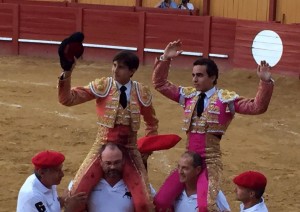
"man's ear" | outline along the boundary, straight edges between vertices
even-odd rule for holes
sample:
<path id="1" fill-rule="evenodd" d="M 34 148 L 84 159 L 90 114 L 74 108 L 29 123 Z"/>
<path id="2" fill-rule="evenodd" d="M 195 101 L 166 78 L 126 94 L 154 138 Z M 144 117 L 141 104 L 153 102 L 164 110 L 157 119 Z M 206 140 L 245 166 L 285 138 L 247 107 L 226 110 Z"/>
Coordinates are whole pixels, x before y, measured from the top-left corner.
<path id="1" fill-rule="evenodd" d="M 197 166 L 196 169 L 196 171 L 197 175 L 201 173 L 202 169 L 202 167 L 201 166 Z"/>
<path id="2" fill-rule="evenodd" d="M 42 177 L 42 175 L 43 177 L 46 171 L 46 169 L 41 169 L 43 168 L 37 170 L 38 175 Z"/>
<path id="3" fill-rule="evenodd" d="M 251 198 L 255 198 L 255 191 L 252 190 L 251 189 L 249 194 Z"/>
<path id="4" fill-rule="evenodd" d="M 214 76 L 210 76 L 210 79 L 213 81 L 211 82 L 215 82 L 216 78 L 216 75 L 212 75 Z"/>

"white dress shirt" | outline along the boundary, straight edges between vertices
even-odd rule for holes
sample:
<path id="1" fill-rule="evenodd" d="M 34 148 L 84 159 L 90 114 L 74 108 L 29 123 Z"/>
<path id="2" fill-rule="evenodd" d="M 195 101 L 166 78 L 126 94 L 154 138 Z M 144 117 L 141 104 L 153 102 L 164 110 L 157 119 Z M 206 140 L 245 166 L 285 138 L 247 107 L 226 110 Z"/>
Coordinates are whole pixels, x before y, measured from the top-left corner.
<path id="1" fill-rule="evenodd" d="M 112 187 L 108 184 L 106 180 L 102 179 L 101 179 L 99 183 L 95 186 L 90 195 L 88 202 L 88 206 L 89 212 L 133 212 L 134 208 L 132 199 L 131 194 L 128 190 L 128 189 L 123 180 L 120 180 L 117 184 Z"/>
<path id="2" fill-rule="evenodd" d="M 59 212 L 61 211 L 60 202 L 59 203 L 56 187 L 54 184 L 51 189 L 49 189 L 42 184 L 35 175 L 36 174 L 31 174 L 26 180 L 22 186 L 19 192 L 17 204 L 17 212 L 45 212 L 43 211 L 50 212 Z"/>
<path id="3" fill-rule="evenodd" d="M 240 211 L 243 212 L 268 212 L 268 210 L 265 203 L 263 198 L 261 198 L 261 201 L 257 204 L 247 209 L 244 209 L 244 205 L 242 203 L 240 206 Z"/>
<path id="4" fill-rule="evenodd" d="M 130 80 L 127 84 L 123 85 L 127 88 L 125 92 L 126 94 L 127 99 L 128 103 L 130 99 L 130 94 L 132 85 L 132 81 Z M 115 81 L 118 89 L 120 93 L 120 89 L 122 85 L 123 84 L 118 83 L 120 82 Z"/>
<path id="5" fill-rule="evenodd" d="M 197 203 L 197 194 L 190 195 L 189 198 L 187 195 L 185 191 L 185 189 L 180 196 L 176 199 L 174 206 L 175 212 L 195 212 L 198 210 Z M 216 203 L 218 207 L 220 212 L 225 211 L 230 211 L 230 208 L 225 196 L 222 191 L 219 191 L 218 195 L 217 196 Z"/>

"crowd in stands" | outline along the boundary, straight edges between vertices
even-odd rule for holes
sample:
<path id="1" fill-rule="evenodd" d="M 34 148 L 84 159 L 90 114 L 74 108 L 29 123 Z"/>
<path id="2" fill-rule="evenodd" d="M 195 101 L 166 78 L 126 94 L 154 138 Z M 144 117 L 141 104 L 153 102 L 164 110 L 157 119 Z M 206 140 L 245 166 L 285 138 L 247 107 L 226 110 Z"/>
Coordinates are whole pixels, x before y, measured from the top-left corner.
<path id="1" fill-rule="evenodd" d="M 172 0 L 163 0 L 159 1 L 155 7 L 157 8 L 161 8 L 163 9 L 167 8 L 178 9 L 183 9 L 194 10 L 194 6 L 193 4 L 188 1 L 190 0 L 182 0 L 180 4 L 178 5 Z"/>

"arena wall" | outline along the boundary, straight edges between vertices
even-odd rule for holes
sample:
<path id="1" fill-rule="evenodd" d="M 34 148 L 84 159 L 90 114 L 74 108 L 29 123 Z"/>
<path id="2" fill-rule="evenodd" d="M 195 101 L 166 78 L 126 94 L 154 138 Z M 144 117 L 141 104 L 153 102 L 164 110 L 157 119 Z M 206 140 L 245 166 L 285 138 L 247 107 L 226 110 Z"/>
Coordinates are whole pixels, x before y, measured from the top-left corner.
<path id="1" fill-rule="evenodd" d="M 174 62 L 182 66 L 190 65 L 198 56 L 211 57 L 228 68 L 234 67 L 255 68 L 255 62 L 251 51 L 253 40 L 260 31 L 268 29 L 273 30 L 281 37 L 284 47 L 282 56 L 278 64 L 272 68 L 276 71 L 300 75 L 299 67 L 300 41 L 297 35 L 300 30 L 300 26 L 275 23 L 251 21 L 207 16 L 200 16 L 184 11 L 169 10 L 167 12 L 154 8 L 115 6 L 52 2 L 46 6 L 46 2 L 25 3 L 0 3 L 0 54 L 5 54 L 51 57 L 57 57 L 57 48 L 62 39 L 76 31 L 82 31 L 85 35 L 85 47 L 84 60 L 111 60 L 112 55 L 121 50 L 126 49 L 136 52 L 144 64 L 152 64 L 155 56 L 160 55 L 167 43 L 173 40 L 181 39 L 184 45 L 183 56 Z"/>

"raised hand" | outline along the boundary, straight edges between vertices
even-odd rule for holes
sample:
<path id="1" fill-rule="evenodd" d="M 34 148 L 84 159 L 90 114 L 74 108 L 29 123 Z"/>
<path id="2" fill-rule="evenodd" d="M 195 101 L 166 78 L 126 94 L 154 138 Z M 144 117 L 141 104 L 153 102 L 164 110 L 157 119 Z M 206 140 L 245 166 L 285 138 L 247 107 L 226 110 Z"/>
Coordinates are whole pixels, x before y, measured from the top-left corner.
<path id="1" fill-rule="evenodd" d="M 86 193 L 84 192 L 80 192 L 78 193 L 73 195 L 66 198 L 65 201 L 65 205 L 64 203 L 65 208 L 65 212 L 71 212 L 75 210 L 77 208 L 81 206 L 83 205 L 81 204 L 86 204 L 87 202 L 88 197 Z"/>
<path id="2" fill-rule="evenodd" d="M 166 47 L 164 51 L 164 52 L 163 56 L 165 60 L 172 59 L 170 58 L 176 57 L 184 51 L 181 48 L 182 42 L 179 40 L 176 41 L 170 42 Z"/>
<path id="3" fill-rule="evenodd" d="M 269 64 L 265 61 L 263 60 L 259 66 L 258 64 L 257 70 L 257 74 L 262 81 L 269 82 L 271 79 L 271 71 L 270 73 L 271 68 Z"/>

